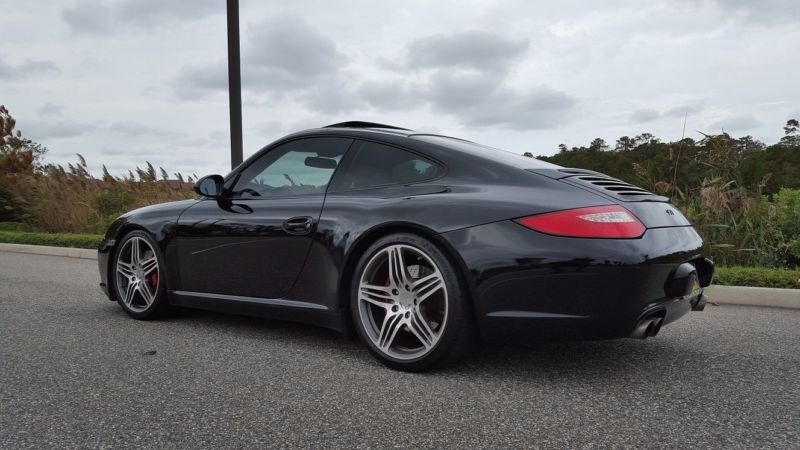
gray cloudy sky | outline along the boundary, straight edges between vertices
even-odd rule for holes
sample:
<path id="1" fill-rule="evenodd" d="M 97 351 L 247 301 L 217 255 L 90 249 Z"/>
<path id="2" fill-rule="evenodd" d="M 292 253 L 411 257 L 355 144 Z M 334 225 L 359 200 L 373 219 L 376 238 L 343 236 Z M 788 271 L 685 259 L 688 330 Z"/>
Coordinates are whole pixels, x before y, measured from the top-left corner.
<path id="1" fill-rule="evenodd" d="M 796 0 L 701 0 L 592 2 L 584 1 L 427 1 L 265 2 L 241 0 L 245 157 L 285 133 L 346 120 L 368 120 L 457 136 L 523 153 L 553 154 L 558 144 L 583 145 L 598 136 L 612 143 L 620 136 L 651 132 L 664 139 L 680 139 L 684 112 L 688 109 L 687 135 L 697 138 L 701 132 L 727 131 L 737 136 L 749 134 L 770 144 L 779 138 L 786 119 L 800 116 L 800 3 Z M 118 175 L 147 160 L 170 171 L 188 174 L 225 173 L 229 169 L 225 0 L 69 0 L 62 2 L 0 0 L 3 32 L 0 48 L 0 102 L 10 109 L 23 133 L 49 147 L 48 162 L 75 161 L 74 153 L 82 153 L 95 171 L 103 162 Z"/>

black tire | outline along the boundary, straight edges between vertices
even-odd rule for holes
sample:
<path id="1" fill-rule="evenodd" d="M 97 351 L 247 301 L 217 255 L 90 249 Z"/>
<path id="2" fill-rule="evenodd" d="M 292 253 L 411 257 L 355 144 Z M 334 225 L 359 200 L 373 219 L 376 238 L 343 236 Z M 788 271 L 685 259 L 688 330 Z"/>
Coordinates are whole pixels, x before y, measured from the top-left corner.
<path id="1" fill-rule="evenodd" d="M 408 233 L 399 233 L 385 236 L 379 239 L 364 252 L 357 265 L 351 283 L 350 305 L 354 327 L 359 337 L 367 346 L 371 354 L 384 365 L 397 370 L 415 372 L 444 367 L 457 361 L 470 349 L 474 340 L 474 319 L 468 291 L 459 272 L 449 258 L 433 243 L 427 239 L 417 235 Z M 438 302 L 443 298 L 447 305 L 443 314 L 447 320 L 441 320 L 437 341 L 423 355 L 409 359 L 400 359 L 380 349 L 378 344 L 373 342 L 376 330 L 368 331 L 370 319 L 362 319 L 362 315 L 370 314 L 360 311 L 360 304 L 367 304 L 358 299 L 362 276 L 370 276 L 364 273 L 368 265 L 373 266 L 382 252 L 388 253 L 393 248 L 405 248 L 407 246 L 422 252 L 435 263 L 441 276 L 446 292 L 440 295 Z M 411 329 L 407 326 L 394 326 L 408 333 Z M 383 320 L 388 321 L 391 309 L 387 309 Z M 417 305 L 417 298 L 415 295 L 412 305 Z M 420 270 L 419 264 L 416 269 L 418 278 Z M 377 307 L 378 315 L 384 309 Z M 391 281 L 386 281 L 387 290 Z M 365 305 L 364 311 L 371 311 Z"/>
<path id="2" fill-rule="evenodd" d="M 167 282 L 165 261 L 159 246 L 149 234 L 140 230 L 134 230 L 124 236 L 116 247 L 113 257 L 109 283 L 115 298 L 125 312 L 134 319 L 141 320 L 150 320 L 165 317 L 175 312 L 177 308 L 169 304 L 167 296 Z M 126 248 L 130 240 L 141 239 L 147 242 L 157 261 L 157 286 L 151 303 L 145 309 L 135 308 L 127 305 L 122 297 L 122 293 L 118 286 L 117 270 L 121 252 Z"/>

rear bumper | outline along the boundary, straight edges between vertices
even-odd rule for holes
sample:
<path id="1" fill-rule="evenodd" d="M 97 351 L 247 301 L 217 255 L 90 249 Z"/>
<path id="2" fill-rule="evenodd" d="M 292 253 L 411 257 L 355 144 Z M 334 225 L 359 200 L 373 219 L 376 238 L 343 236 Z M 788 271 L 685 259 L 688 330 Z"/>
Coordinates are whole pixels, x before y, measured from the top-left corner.
<path id="1" fill-rule="evenodd" d="M 710 284 L 714 265 L 700 254 L 702 240 L 692 227 L 651 228 L 639 239 L 619 240 L 563 238 L 538 233 L 510 221 L 504 221 L 442 234 L 459 255 L 468 274 L 479 326 L 484 338 L 491 341 L 515 339 L 598 339 L 628 337 L 642 317 L 656 313 L 663 316 L 663 324 L 673 322 L 691 310 L 701 294 L 693 280 L 702 288 Z M 689 276 L 688 268 L 695 268 L 696 277 Z"/>

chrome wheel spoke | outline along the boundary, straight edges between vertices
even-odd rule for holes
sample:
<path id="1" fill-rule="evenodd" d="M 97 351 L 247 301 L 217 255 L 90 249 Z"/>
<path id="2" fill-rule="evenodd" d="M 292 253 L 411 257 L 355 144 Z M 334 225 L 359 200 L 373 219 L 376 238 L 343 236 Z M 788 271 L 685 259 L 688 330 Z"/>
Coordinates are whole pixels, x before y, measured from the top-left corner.
<path id="1" fill-rule="evenodd" d="M 135 292 L 138 288 L 138 283 L 135 281 L 128 283 L 125 294 L 123 298 L 123 302 L 130 307 L 132 304 Z"/>
<path id="2" fill-rule="evenodd" d="M 425 347 L 426 349 L 432 346 L 436 336 L 420 313 L 419 309 L 415 309 L 412 314 L 408 325 L 410 330 Z"/>
<path id="3" fill-rule="evenodd" d="M 141 296 L 145 303 L 146 307 L 152 303 L 153 299 L 153 293 L 151 293 L 148 287 L 146 281 L 139 284 L 138 290 Z"/>
<path id="4" fill-rule="evenodd" d="M 419 304 L 420 303 L 444 287 L 444 281 L 438 271 L 415 282 L 412 286 L 412 290 Z"/>
<path id="5" fill-rule="evenodd" d="M 394 304 L 394 297 L 392 293 L 392 288 L 388 287 L 380 286 L 367 283 L 360 284 L 359 297 L 360 300 L 388 309 Z"/>
<path id="6" fill-rule="evenodd" d="M 153 256 L 141 261 L 140 266 L 144 275 L 148 275 L 157 268 L 158 263 L 155 254 Z"/>
<path id="7" fill-rule="evenodd" d="M 117 272 L 127 278 L 133 277 L 135 271 L 132 264 L 121 261 L 117 261 Z"/>
<path id="8" fill-rule="evenodd" d="M 134 266 L 138 266 L 140 259 L 140 250 L 139 239 L 135 238 L 131 240 L 131 244 L 130 263 Z"/>
<path id="9" fill-rule="evenodd" d="M 398 246 L 388 248 L 388 257 L 389 275 L 391 283 L 399 289 L 407 284 L 406 269 L 402 253 L 402 247 Z"/>
<path id="10" fill-rule="evenodd" d="M 385 350 L 390 347 L 402 325 L 403 322 L 401 314 L 388 312 L 385 317 L 379 334 L 378 346 L 382 349 Z"/>

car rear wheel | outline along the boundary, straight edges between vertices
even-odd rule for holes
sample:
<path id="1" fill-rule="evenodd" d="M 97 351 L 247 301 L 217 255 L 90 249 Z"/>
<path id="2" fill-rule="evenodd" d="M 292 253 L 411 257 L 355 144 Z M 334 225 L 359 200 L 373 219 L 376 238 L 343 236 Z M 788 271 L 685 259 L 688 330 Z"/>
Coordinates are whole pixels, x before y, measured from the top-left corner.
<path id="1" fill-rule="evenodd" d="M 466 291 L 454 266 L 444 254 L 430 241 L 412 234 L 394 234 L 378 240 L 362 256 L 353 279 L 351 306 L 355 327 L 360 337 L 368 346 L 372 354 L 385 365 L 399 370 L 418 371 L 432 368 L 455 361 L 468 349 L 471 336 L 472 320 Z"/>
<path id="2" fill-rule="evenodd" d="M 126 312 L 132 317 L 143 320 L 161 317 L 172 310 L 166 297 L 166 291 L 164 279 L 164 267 L 163 258 L 157 246 L 150 236 L 141 231 L 132 231 L 123 238 L 116 252 L 113 269 L 114 288 L 118 302 Z"/>

